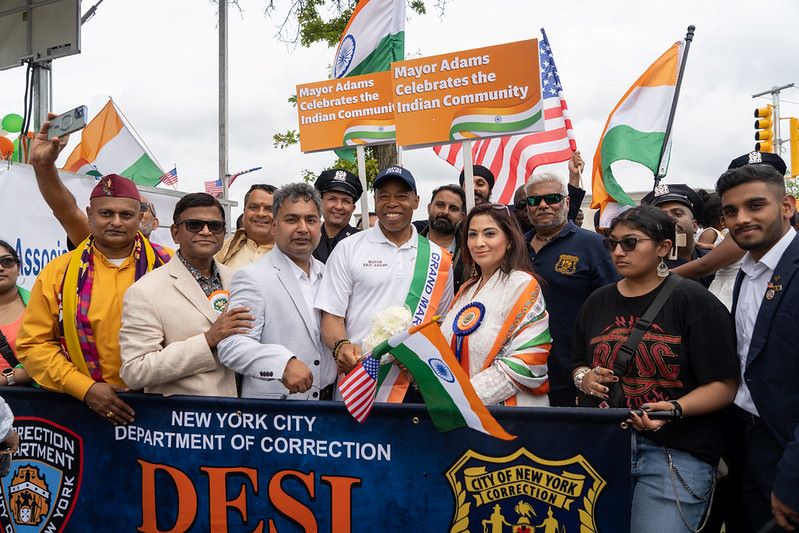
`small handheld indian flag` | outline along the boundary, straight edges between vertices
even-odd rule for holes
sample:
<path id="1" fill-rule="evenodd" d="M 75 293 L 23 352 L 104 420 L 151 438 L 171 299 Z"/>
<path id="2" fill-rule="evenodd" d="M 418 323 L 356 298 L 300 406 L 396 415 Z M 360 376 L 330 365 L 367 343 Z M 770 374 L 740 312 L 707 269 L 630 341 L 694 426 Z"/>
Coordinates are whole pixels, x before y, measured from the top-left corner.
<path id="1" fill-rule="evenodd" d="M 361 363 L 348 374 L 339 386 L 345 404 L 356 419 L 361 422 L 366 418 L 374 403 L 376 383 L 376 371 L 369 371 L 369 366 L 374 367 L 372 359 L 378 359 L 389 352 L 410 372 L 418 386 L 434 425 L 440 431 L 468 427 L 504 440 L 511 440 L 515 438 L 501 427 L 478 397 L 466 373 L 459 365 L 438 326 L 435 319 L 411 328 L 398 334 L 377 346 Z M 363 377 L 368 374 L 369 380 Z"/>
<path id="2" fill-rule="evenodd" d="M 667 132 L 673 103 L 679 90 L 678 83 L 680 67 L 684 59 L 684 41 L 679 41 L 672 46 L 649 67 L 628 90 L 615 107 L 609 116 L 595 154 L 593 164 L 592 191 L 593 198 L 591 207 L 601 209 L 600 226 L 605 228 L 613 218 L 627 207 L 636 204 L 619 184 L 611 169 L 611 163 L 622 160 L 637 162 L 647 167 L 655 174 L 665 174 L 665 168 L 659 168 L 668 162 L 668 145 Z"/>

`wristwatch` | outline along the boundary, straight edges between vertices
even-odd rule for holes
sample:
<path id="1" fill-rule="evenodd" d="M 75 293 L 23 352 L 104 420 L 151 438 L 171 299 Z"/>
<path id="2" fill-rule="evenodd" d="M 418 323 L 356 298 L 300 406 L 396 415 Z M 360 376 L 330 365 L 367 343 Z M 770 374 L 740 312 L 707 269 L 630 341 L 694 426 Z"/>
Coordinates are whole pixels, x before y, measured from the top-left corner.
<path id="1" fill-rule="evenodd" d="M 10 386 L 14 386 L 16 381 L 14 375 L 14 368 L 9 367 L 2 370 L 2 374 L 7 380 L 7 385 Z"/>

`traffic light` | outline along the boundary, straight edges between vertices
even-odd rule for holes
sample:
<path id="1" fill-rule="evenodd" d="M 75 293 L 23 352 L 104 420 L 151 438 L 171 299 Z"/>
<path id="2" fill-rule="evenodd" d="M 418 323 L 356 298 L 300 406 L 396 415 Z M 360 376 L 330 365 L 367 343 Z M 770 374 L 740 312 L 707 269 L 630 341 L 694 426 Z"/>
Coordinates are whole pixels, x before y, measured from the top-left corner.
<path id="1" fill-rule="evenodd" d="M 799 176 L 799 119 L 795 118 L 789 118 L 790 137 L 789 137 L 791 160 L 791 176 L 795 177 Z"/>
<path id="2" fill-rule="evenodd" d="M 769 105 L 755 110 L 754 115 L 757 119 L 754 124 L 756 129 L 755 136 L 755 140 L 760 141 L 755 144 L 755 150 L 761 152 L 769 152 L 774 153 L 774 139 L 772 127 L 773 125 L 773 107 Z"/>

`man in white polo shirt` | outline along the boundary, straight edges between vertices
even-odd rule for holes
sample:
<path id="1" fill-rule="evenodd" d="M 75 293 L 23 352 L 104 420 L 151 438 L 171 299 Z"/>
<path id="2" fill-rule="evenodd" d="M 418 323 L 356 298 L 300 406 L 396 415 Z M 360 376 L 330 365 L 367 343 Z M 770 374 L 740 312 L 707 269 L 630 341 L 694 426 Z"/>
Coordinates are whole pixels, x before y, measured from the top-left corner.
<path id="1" fill-rule="evenodd" d="M 322 340 L 332 351 L 340 370 L 348 373 L 362 356 L 361 343 L 372 327 L 372 319 L 387 308 L 406 305 L 411 311 L 414 325 L 446 312 L 453 298 L 451 260 L 450 253 L 418 234 L 411 221 L 419 202 L 414 178 L 408 170 L 398 166 L 392 166 L 381 172 L 374 181 L 375 209 L 379 222 L 371 228 L 341 241 L 330 256 L 315 305 L 322 313 Z M 402 402 L 410 382 L 409 376 L 394 365 L 386 378 L 381 381 L 377 397 L 378 401 Z"/>

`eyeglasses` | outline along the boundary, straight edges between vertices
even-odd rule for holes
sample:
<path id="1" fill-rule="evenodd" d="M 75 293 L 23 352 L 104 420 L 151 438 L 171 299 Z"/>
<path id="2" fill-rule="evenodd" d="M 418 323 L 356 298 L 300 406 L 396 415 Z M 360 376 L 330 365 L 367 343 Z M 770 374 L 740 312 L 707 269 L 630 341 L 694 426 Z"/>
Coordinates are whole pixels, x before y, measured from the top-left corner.
<path id="1" fill-rule="evenodd" d="M 19 263 L 14 257 L 10 255 L 5 255 L 7 256 L 0 257 L 0 266 L 5 269 L 9 269 L 13 267 Z"/>
<path id="2" fill-rule="evenodd" d="M 207 226 L 210 232 L 214 234 L 221 234 L 225 232 L 225 222 L 218 220 L 185 219 L 175 224 L 176 226 L 185 225 L 187 231 L 194 233 L 198 233 L 204 229 Z"/>
<path id="3" fill-rule="evenodd" d="M 551 205 L 556 204 L 560 202 L 564 199 L 564 195 L 560 193 L 550 193 L 548 194 L 527 196 L 526 201 L 527 205 L 532 206 L 539 206 L 542 200 L 546 202 L 547 205 Z"/>
<path id="4" fill-rule="evenodd" d="M 148 211 L 149 210 L 153 216 L 154 217 L 156 217 L 156 213 L 154 204 L 147 202 L 141 202 L 140 205 L 140 212 L 143 213 Z"/>
<path id="5" fill-rule="evenodd" d="M 610 253 L 614 251 L 619 244 L 624 252 L 630 252 L 635 249 L 639 241 L 650 241 L 655 239 L 635 237 L 626 237 L 619 240 L 608 238 L 603 239 L 603 244 Z"/>
<path id="6" fill-rule="evenodd" d="M 517 202 L 514 203 L 513 206 L 517 211 L 520 211 L 525 209 L 527 205 L 527 199 L 524 199 L 524 200 Z"/>

